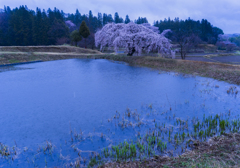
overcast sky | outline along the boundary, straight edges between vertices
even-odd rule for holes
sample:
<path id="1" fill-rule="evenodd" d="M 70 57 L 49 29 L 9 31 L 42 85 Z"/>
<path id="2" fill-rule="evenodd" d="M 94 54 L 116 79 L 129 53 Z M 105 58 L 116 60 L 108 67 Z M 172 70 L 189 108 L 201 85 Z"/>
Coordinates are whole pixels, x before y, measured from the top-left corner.
<path id="1" fill-rule="evenodd" d="M 202 18 L 206 19 L 214 25 L 222 29 L 225 34 L 236 33 L 240 33 L 240 0 L 66 0 L 1 0 L 0 3 L 0 8 L 3 8 L 5 4 L 5 6 L 9 6 L 12 8 L 18 7 L 21 5 L 27 5 L 29 9 L 35 10 L 37 6 L 38 8 L 45 9 L 57 7 L 58 9 L 62 10 L 66 13 L 74 13 L 78 8 L 81 14 L 88 14 L 89 10 L 92 10 L 93 14 L 97 15 L 98 12 L 111 14 L 114 16 L 114 12 L 118 12 L 120 16 L 124 18 L 128 14 L 131 20 L 137 19 L 139 17 L 147 17 L 148 21 L 152 24 L 154 20 L 161 20 L 169 17 L 173 19 L 178 16 L 181 19 L 186 19 L 189 17 L 195 20 L 201 20 Z"/>

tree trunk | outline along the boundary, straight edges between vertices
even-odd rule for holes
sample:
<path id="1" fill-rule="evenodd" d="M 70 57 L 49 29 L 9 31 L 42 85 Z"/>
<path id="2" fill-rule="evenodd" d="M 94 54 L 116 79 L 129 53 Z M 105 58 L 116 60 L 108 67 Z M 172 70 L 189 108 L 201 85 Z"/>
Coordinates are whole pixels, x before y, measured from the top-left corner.
<path id="1" fill-rule="evenodd" d="M 134 47 L 130 50 L 129 51 L 127 55 L 128 56 L 132 56 L 135 52 L 136 51 Z"/>
<path id="2" fill-rule="evenodd" d="M 184 59 L 183 52 L 183 46 L 179 46 L 181 47 L 180 55 L 181 53 L 181 58 Z"/>
<path id="3" fill-rule="evenodd" d="M 86 43 L 86 38 L 84 38 L 85 42 L 85 48 L 87 48 Z"/>
<path id="4" fill-rule="evenodd" d="M 183 55 L 183 60 L 185 60 L 186 54 L 185 52 Z"/>

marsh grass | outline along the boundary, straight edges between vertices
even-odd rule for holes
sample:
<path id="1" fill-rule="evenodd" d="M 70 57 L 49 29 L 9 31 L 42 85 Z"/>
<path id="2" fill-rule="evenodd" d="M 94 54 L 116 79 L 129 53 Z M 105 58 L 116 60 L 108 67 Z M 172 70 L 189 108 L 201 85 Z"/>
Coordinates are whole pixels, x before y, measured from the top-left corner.
<path id="1" fill-rule="evenodd" d="M 237 143 L 240 143 L 240 134 L 238 140 L 237 138 L 240 126 L 240 118 L 232 120 L 230 118 L 231 112 L 229 112 L 213 115 L 206 117 L 204 115 L 202 120 L 194 117 L 191 119 L 184 120 L 177 118 L 174 113 L 171 117 L 165 117 L 173 121 L 173 125 L 165 123 L 159 123 L 153 120 L 154 126 L 149 128 L 150 129 L 143 134 L 139 133 L 135 140 L 124 141 L 124 142 L 104 148 L 93 157 L 91 158 L 89 166 L 114 167 L 146 167 L 146 164 L 150 162 L 154 158 L 167 158 L 166 166 L 175 167 L 193 166 L 202 167 L 214 164 L 214 165 L 225 163 L 225 161 L 215 162 L 210 161 L 204 164 L 207 158 L 201 157 L 198 162 L 194 162 L 195 155 L 193 155 L 196 150 L 200 150 L 204 154 L 205 150 L 210 150 L 209 146 L 217 145 L 215 141 L 223 141 L 233 135 Z M 140 114 L 136 111 L 131 111 L 128 107 L 126 112 L 122 114 L 117 113 L 110 122 L 115 122 L 112 120 L 118 120 L 118 126 L 122 129 L 142 126 L 137 124 L 140 120 L 143 126 L 152 123 L 146 120 L 139 119 Z M 148 105 L 147 107 L 150 111 L 149 115 L 154 115 L 153 107 Z M 162 113 L 160 115 L 166 115 L 171 111 Z M 160 165 L 150 166 L 151 167 L 162 166 L 164 165 L 157 163 Z M 189 153 L 193 158 L 189 161 Z M 240 156 L 234 155 L 235 160 Z M 176 159 L 180 159 L 181 163 L 176 161 Z M 239 163 L 233 161 L 235 166 Z M 131 116 L 133 119 L 130 123 Z M 186 158 L 188 158 L 188 162 L 186 162 Z M 172 158 L 175 162 L 171 161 Z M 125 115 L 122 118 L 121 115 Z M 128 120 L 124 119 L 128 117 Z M 217 148 L 213 149 L 217 151 Z M 142 166 L 138 164 L 143 164 Z"/>
<path id="2" fill-rule="evenodd" d="M 240 167 L 240 133 L 239 135 L 240 122 L 239 118 L 230 121 L 229 117 L 231 112 L 228 113 L 205 117 L 205 115 L 202 120 L 196 118 L 186 121 L 176 118 L 175 124 L 181 131 L 176 132 L 172 131 L 173 127 L 165 131 L 156 125 L 157 130 L 161 130 L 158 133 L 154 132 L 146 134 L 145 143 L 141 143 L 145 140 L 140 137 L 137 141 L 136 148 L 136 155 L 127 155 L 132 157 L 132 158 L 119 161 L 117 158 L 114 162 L 106 163 L 100 167 L 173 167 L 233 167 L 231 166 Z M 168 142 L 161 142 L 161 133 L 169 136 Z M 175 150 L 167 150 L 171 144 L 176 146 Z M 154 151 L 158 150 L 160 147 L 162 154 L 155 155 Z M 139 153 L 143 153 L 151 157 L 138 157 Z M 190 131 L 191 128 L 187 125 L 191 121 L 193 129 Z M 177 150 L 181 145 L 181 152 Z M 157 143 L 157 148 L 152 147 Z"/>
<path id="3" fill-rule="evenodd" d="M 26 153 L 24 156 L 31 158 L 29 162 L 36 167 L 39 167 L 39 160 L 43 159 L 42 162 L 45 166 L 49 165 L 52 159 L 57 157 L 59 161 L 63 162 L 65 167 L 79 167 L 83 166 L 94 167 L 221 167 L 240 166 L 239 160 L 240 156 L 240 134 L 238 133 L 240 128 L 240 115 L 232 117 L 231 111 L 214 115 L 203 116 L 201 120 L 197 117 L 188 118 L 185 120 L 176 116 L 174 109 L 163 111 L 155 110 L 152 104 L 144 106 L 144 111 L 139 112 L 128 108 L 123 112 L 116 112 L 105 124 L 111 126 L 115 124 L 115 129 L 119 129 L 124 132 L 126 130 L 131 130 L 135 131 L 135 137 L 116 143 L 109 134 L 93 132 L 94 133 L 86 133 L 74 130 L 70 127 L 69 139 L 65 145 L 70 146 L 70 150 L 78 156 L 74 159 L 69 159 L 68 156 L 63 156 L 61 152 L 62 147 L 56 146 L 49 141 L 47 141 L 38 148 L 35 153 L 32 149 L 25 148 L 21 149 L 16 146 L 10 147 L 0 143 L 0 158 L 9 162 L 14 163 L 15 159 L 21 154 Z M 94 139 L 98 141 L 106 142 L 107 146 L 95 151 L 86 151 L 79 149 L 79 144 L 87 142 L 93 142 Z M 158 118 L 165 118 L 165 121 L 159 121 Z M 32 158 L 28 155 L 32 155 Z"/>

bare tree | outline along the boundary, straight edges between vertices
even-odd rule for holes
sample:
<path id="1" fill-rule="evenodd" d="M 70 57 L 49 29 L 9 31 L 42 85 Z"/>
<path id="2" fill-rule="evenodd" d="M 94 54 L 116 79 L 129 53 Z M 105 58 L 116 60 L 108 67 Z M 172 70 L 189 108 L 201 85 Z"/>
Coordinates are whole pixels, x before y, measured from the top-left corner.
<path id="1" fill-rule="evenodd" d="M 229 52 L 234 51 L 232 50 L 236 49 L 237 45 L 236 47 L 236 44 L 232 44 L 234 43 L 230 44 L 227 44 L 226 46 L 226 50 Z"/>
<path id="2" fill-rule="evenodd" d="M 202 41 L 199 36 L 195 35 L 197 34 L 192 34 L 190 37 L 190 39 L 192 43 L 192 45 L 195 51 L 196 51 L 196 50 L 199 46 L 200 43 L 201 45 Z"/>
<path id="3" fill-rule="evenodd" d="M 88 44 L 91 46 L 92 50 L 94 49 L 95 45 L 95 34 L 93 33 L 91 33 L 88 38 Z"/>
<path id="4" fill-rule="evenodd" d="M 178 44 L 180 48 L 179 51 L 180 55 L 181 53 L 181 58 L 184 59 L 186 58 L 187 53 L 189 53 L 191 49 L 195 49 L 196 51 L 196 49 L 201 42 L 201 40 L 198 36 L 194 34 L 190 34 L 190 35 L 182 31 L 178 31 L 180 32 L 174 32 L 172 38 L 172 40 Z"/>
<path id="5" fill-rule="evenodd" d="M 237 45 L 229 41 L 218 41 L 216 44 L 217 47 L 219 47 L 217 48 L 221 50 L 225 50 L 229 52 L 233 51 L 237 46 L 235 46 Z"/>

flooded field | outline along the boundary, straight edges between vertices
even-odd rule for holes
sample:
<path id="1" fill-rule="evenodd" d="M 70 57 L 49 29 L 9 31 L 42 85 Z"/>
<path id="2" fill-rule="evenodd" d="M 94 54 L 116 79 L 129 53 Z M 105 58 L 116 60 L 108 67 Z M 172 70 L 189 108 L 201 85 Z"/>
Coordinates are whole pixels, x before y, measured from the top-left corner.
<path id="1" fill-rule="evenodd" d="M 0 166 L 15 167 L 52 167 L 57 166 L 74 167 L 99 165 L 110 160 L 129 160 L 149 158 L 155 155 L 179 155 L 188 149 L 192 139 L 198 138 L 205 140 L 212 136 L 222 134 L 229 131 L 233 132 L 239 130 L 240 124 L 238 118 L 240 107 L 239 86 L 207 78 L 162 72 L 146 68 L 134 67 L 122 63 L 103 60 L 72 59 L 20 65 L 8 68 L 0 68 Z"/>

